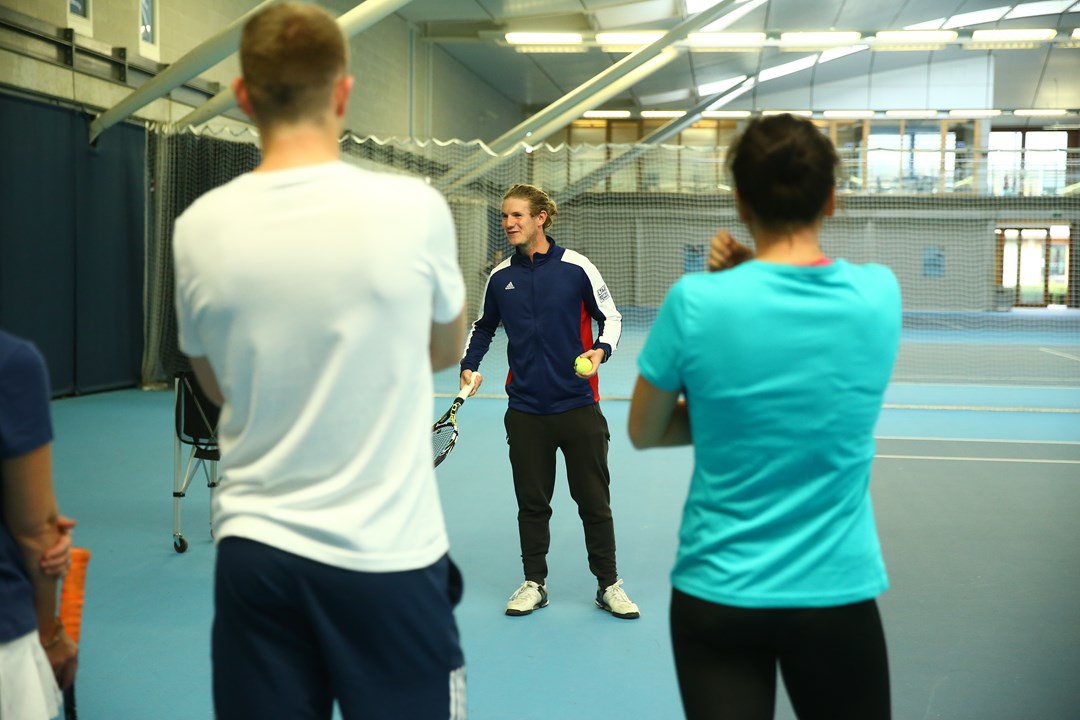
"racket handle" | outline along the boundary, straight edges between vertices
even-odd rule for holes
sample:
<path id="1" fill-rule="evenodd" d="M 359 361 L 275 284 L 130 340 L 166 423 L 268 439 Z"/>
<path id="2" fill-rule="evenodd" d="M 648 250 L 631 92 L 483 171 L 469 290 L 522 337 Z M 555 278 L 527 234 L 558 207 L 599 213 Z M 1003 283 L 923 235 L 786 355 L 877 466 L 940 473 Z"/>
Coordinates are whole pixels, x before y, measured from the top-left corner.
<path id="1" fill-rule="evenodd" d="M 478 372 L 477 371 L 473 371 L 467 384 L 461 388 L 456 398 L 463 403 L 472 392 L 476 384 Z"/>
<path id="2" fill-rule="evenodd" d="M 75 694 L 75 686 L 73 684 L 64 691 L 63 696 L 64 720 L 77 720 L 77 712 Z"/>

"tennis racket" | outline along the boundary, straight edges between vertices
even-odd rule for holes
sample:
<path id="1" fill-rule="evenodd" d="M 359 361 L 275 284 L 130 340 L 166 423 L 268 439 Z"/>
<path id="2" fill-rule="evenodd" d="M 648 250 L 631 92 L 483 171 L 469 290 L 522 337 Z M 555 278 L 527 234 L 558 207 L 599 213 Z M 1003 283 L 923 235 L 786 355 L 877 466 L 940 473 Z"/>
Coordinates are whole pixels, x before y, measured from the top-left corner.
<path id="1" fill-rule="evenodd" d="M 80 637 L 86 572 L 91 553 L 86 548 L 71 548 L 71 564 L 61 586 L 59 618 L 69 636 L 77 645 Z M 74 683 L 64 693 L 64 720 L 77 720 L 77 714 Z"/>
<path id="2" fill-rule="evenodd" d="M 432 430 L 432 446 L 434 462 L 434 466 L 438 467 L 454 448 L 459 433 L 456 418 L 456 414 L 476 385 L 477 373 L 473 372 L 470 382 L 462 388 L 447 411 L 434 424 Z"/>

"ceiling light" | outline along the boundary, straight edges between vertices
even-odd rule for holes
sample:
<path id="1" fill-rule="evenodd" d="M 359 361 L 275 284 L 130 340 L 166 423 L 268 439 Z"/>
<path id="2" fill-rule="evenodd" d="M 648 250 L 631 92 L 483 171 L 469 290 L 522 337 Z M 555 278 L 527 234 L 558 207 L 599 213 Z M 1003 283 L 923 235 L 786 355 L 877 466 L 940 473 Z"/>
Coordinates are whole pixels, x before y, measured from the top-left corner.
<path id="1" fill-rule="evenodd" d="M 749 117 L 752 113 L 746 110 L 710 110 L 702 113 L 702 118 L 715 119 L 739 119 Z"/>
<path id="2" fill-rule="evenodd" d="M 570 45 L 582 43 L 582 36 L 578 33 L 552 33 L 530 32 L 507 32 L 504 37 L 507 43 L 514 45 Z"/>
<path id="3" fill-rule="evenodd" d="M 771 116 L 787 114 L 802 117 L 812 117 L 813 112 L 809 110 L 763 110 L 761 114 L 764 116 Z"/>
<path id="4" fill-rule="evenodd" d="M 872 110 L 827 110 L 822 113 L 824 118 L 831 119 L 869 119 L 875 117 L 876 112 Z"/>
<path id="5" fill-rule="evenodd" d="M 588 48 L 583 45 L 568 45 L 540 44 L 538 45 L 513 45 L 514 50 L 519 53 L 546 53 L 551 54 L 584 53 L 588 52 Z"/>
<path id="6" fill-rule="evenodd" d="M 677 118 L 686 115 L 686 111 L 674 110 L 643 110 L 640 114 L 642 118 L 652 119 L 661 118 Z"/>
<path id="7" fill-rule="evenodd" d="M 735 52 L 759 49 L 764 45 L 767 37 L 765 33 L 757 32 L 733 33 L 715 33 L 700 32 L 688 34 L 687 42 L 690 47 L 697 50 L 702 50 Z"/>
<path id="8" fill-rule="evenodd" d="M 817 63 L 818 55 L 810 55 L 810 56 L 769 68 L 761 70 L 758 74 L 758 83 L 765 82 L 813 67 Z"/>
<path id="9" fill-rule="evenodd" d="M 949 43 L 956 40 L 959 34 L 951 30 L 903 30 L 899 31 L 882 31 L 875 34 L 873 49 L 877 51 L 896 51 L 937 50 L 942 49 Z"/>
<path id="10" fill-rule="evenodd" d="M 993 117 L 1001 115 L 1002 110 L 992 109 L 952 109 L 948 114 L 952 117 L 972 118 Z"/>
<path id="11" fill-rule="evenodd" d="M 721 93 L 743 82 L 748 78 L 744 74 L 736 77 L 701 85 L 697 87 L 697 94 L 702 97 Z"/>
<path id="12" fill-rule="evenodd" d="M 780 36 L 780 46 L 782 50 L 807 49 L 818 49 L 852 44 L 857 42 L 862 38 L 859 32 L 848 31 L 830 32 L 783 32 Z"/>
<path id="13" fill-rule="evenodd" d="M 587 119 L 622 119 L 629 118 L 632 113 L 628 110 L 591 110 L 584 113 L 583 117 Z"/>
<path id="14" fill-rule="evenodd" d="M 945 29 L 990 23 L 999 21 L 1005 14 L 1009 12 L 1012 7 L 1011 5 L 964 13 L 956 15 L 949 18 L 941 27 Z"/>
<path id="15" fill-rule="evenodd" d="M 972 33 L 971 40 L 962 42 L 963 49 L 974 50 L 994 50 L 1031 49 L 1039 47 L 1042 43 L 1052 40 L 1056 37 L 1057 31 L 1053 29 L 1015 29 L 1013 30 L 977 30 Z"/>
<path id="16" fill-rule="evenodd" d="M 1068 111 L 1064 109 L 1015 109 L 1012 114 L 1016 116 L 1033 117 L 1043 117 L 1060 116 L 1068 114 Z"/>
<path id="17" fill-rule="evenodd" d="M 605 32 L 597 33 L 595 38 L 604 52 L 630 52 L 650 44 L 663 37 L 664 32 Z"/>
<path id="18" fill-rule="evenodd" d="M 934 110 L 887 110 L 884 115 L 889 118 L 900 119 L 931 119 L 938 117 L 938 111 Z"/>
<path id="19" fill-rule="evenodd" d="M 1052 40 L 1057 34 L 1056 29 L 993 29 L 991 30 L 975 30 L 972 34 L 972 41 L 1045 41 Z"/>

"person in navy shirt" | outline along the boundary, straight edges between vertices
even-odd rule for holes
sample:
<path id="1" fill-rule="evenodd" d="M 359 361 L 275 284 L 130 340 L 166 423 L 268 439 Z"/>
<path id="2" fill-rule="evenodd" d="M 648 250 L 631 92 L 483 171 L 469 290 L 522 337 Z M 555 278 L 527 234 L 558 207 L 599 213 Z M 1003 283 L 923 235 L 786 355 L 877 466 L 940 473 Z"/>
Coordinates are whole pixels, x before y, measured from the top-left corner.
<path id="1" fill-rule="evenodd" d="M 500 322 L 506 332 L 509 373 L 505 387 L 510 402 L 504 419 L 517 504 L 524 580 L 507 602 L 506 615 L 523 616 L 548 605 L 546 558 L 550 542 L 549 524 L 558 450 L 563 452 L 569 488 L 583 523 L 590 569 L 598 581 L 595 605 L 621 619 L 639 618 L 639 609 L 628 597 L 617 574 L 614 526 L 610 504 L 608 455 L 609 430 L 599 405 L 597 370 L 615 351 L 621 334 L 621 317 L 599 271 L 584 255 L 559 245 L 547 233 L 558 212 L 554 201 L 541 188 L 519 183 L 507 190 L 502 202 L 502 225 L 514 252 L 491 270 L 485 289 L 481 314 L 472 326 L 461 363 L 460 383 L 462 388 L 477 374 L 476 392 L 483 380 L 478 369 Z M 587 373 L 576 372 L 575 359 L 584 357 L 592 366 Z M 599 331 L 593 337 L 593 321 Z"/>
<path id="2" fill-rule="evenodd" d="M 78 664 L 78 649 L 58 619 L 57 582 L 70 563 L 70 530 L 75 523 L 59 514 L 52 482 L 52 426 L 49 408 L 49 382 L 45 361 L 32 343 L 0 330 L 0 691 L 4 694 L 1 714 L 22 720 L 48 720 L 60 711 L 60 690 L 73 684 Z"/>

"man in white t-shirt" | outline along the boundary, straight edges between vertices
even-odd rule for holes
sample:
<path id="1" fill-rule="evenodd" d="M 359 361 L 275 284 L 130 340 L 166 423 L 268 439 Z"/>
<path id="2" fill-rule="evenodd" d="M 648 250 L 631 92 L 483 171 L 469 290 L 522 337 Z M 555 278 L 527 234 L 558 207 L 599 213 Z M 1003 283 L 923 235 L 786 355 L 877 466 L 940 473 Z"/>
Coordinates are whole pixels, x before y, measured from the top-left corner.
<path id="1" fill-rule="evenodd" d="M 452 609 L 461 596 L 461 579 L 451 560 L 430 454 L 432 372 L 456 363 L 464 335 L 464 290 L 451 215 L 443 198 L 419 180 L 374 173 L 341 163 L 338 141 L 352 80 L 347 74 L 346 42 L 333 18 L 313 4 L 285 3 L 264 10 L 247 22 L 241 42 L 242 77 L 233 84 L 237 100 L 259 127 L 263 156 L 257 169 L 199 198 L 176 222 L 174 248 L 180 344 L 208 396 L 222 405 L 219 433 L 223 481 L 214 496 L 213 519 L 218 546 L 212 657 L 217 718 L 327 717 L 335 700 L 346 718 L 455 718 L 464 716 L 464 664 Z"/>

